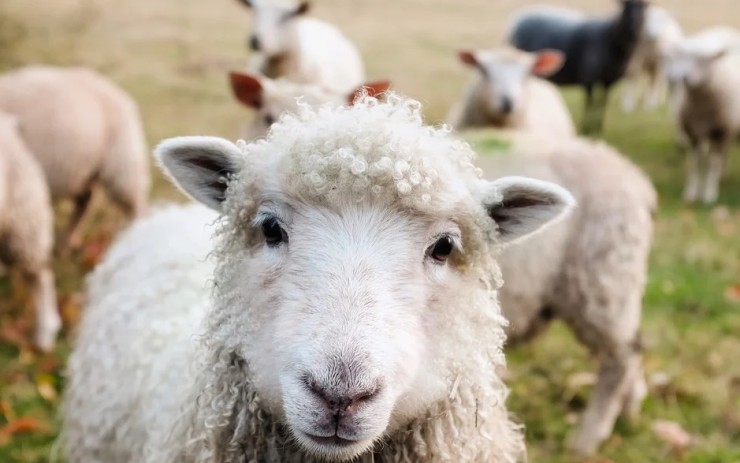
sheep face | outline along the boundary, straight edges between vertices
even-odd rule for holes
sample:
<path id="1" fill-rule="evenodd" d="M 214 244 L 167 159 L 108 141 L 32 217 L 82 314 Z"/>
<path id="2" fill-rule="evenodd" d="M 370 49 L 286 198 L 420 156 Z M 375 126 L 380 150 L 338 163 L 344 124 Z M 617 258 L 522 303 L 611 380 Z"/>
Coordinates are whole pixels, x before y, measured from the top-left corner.
<path id="1" fill-rule="evenodd" d="M 293 21 L 305 14 L 309 8 L 309 3 L 304 1 L 296 5 L 288 3 L 272 2 L 264 0 L 242 0 L 252 11 L 252 32 L 248 39 L 248 45 L 251 51 L 263 53 L 266 57 L 276 57 L 285 53 L 289 45 L 289 27 Z"/>
<path id="2" fill-rule="evenodd" d="M 693 47 L 690 41 L 685 41 L 675 46 L 667 48 L 662 54 L 665 72 L 667 80 L 673 84 L 681 84 L 689 88 L 695 88 L 700 87 L 706 84 L 710 77 L 713 63 L 728 53 L 727 49 L 723 46 L 712 44 L 706 44 L 709 46 Z"/>
<path id="3" fill-rule="evenodd" d="M 465 64 L 473 66 L 480 72 L 484 88 L 483 95 L 484 104 L 490 116 L 497 118 L 505 118 L 514 113 L 518 112 L 527 103 L 527 84 L 531 75 L 546 77 L 560 70 L 565 58 L 561 52 L 549 50 L 538 53 L 528 53 L 510 49 L 500 49 L 474 52 L 466 51 L 459 52 L 459 58 Z"/>
<path id="4" fill-rule="evenodd" d="M 266 408 L 280 419 L 306 453 L 338 461 L 350 460 L 367 451 L 386 434 L 423 415 L 438 402 L 449 400 L 452 384 L 461 377 L 461 365 L 476 357 L 494 382 L 496 361 L 500 361 L 503 323 L 495 299 L 497 267 L 492 257 L 495 245 L 529 233 L 562 213 L 572 199 L 563 189 L 543 182 L 508 177 L 491 183 L 480 180 L 469 158 L 469 148 L 440 131 L 434 132 L 409 116 L 399 102 L 389 106 L 373 100 L 356 108 L 305 110 L 303 116 L 282 118 L 265 140 L 240 149 L 224 140 L 198 137 L 176 139 L 162 144 L 157 153 L 166 170 L 188 194 L 223 213 L 225 222 L 219 256 L 223 261 L 216 273 L 218 317 L 210 322 L 209 340 L 248 364 L 253 385 Z M 480 345 L 480 335 L 490 339 L 490 345 Z M 220 179 L 229 176 L 228 188 Z"/>

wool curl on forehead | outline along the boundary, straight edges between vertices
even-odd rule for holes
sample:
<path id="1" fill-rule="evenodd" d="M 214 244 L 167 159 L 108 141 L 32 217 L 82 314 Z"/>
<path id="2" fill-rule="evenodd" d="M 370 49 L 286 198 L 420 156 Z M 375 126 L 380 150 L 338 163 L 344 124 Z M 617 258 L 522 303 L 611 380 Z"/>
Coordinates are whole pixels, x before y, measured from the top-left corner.
<path id="1" fill-rule="evenodd" d="M 297 111 L 283 116 L 272 127 L 267 137 L 252 144 L 240 143 L 244 156 L 244 165 L 239 175 L 230 181 L 224 208 L 225 223 L 221 230 L 228 235 L 242 232 L 258 206 L 256 199 L 266 192 L 276 193 L 299 201 L 339 210 L 355 203 L 370 203 L 442 219 L 453 219 L 462 230 L 465 251 L 464 266 L 486 273 L 485 281 L 492 281 L 492 287 L 500 287 L 499 269 L 491 262 L 496 246 L 496 226 L 481 203 L 482 172 L 474 164 L 475 154 L 468 144 L 451 136 L 449 128 L 424 125 L 419 102 L 390 93 L 383 102 L 366 95 L 359 98 L 353 106 L 338 107 L 330 103 L 316 108 L 300 102 Z"/>

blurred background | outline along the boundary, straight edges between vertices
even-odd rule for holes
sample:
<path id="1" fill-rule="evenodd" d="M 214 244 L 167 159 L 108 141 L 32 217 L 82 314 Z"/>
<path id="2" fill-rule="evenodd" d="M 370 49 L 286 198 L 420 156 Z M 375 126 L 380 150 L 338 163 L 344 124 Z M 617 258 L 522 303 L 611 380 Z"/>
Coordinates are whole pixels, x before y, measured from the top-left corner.
<path id="1" fill-rule="evenodd" d="M 661 196 L 644 307 L 643 335 L 646 373 L 651 390 L 638 423 L 620 423 L 593 463 L 682 461 L 697 463 L 740 462 L 740 152 L 734 147 L 716 206 L 687 206 L 680 200 L 684 177 L 684 156 L 677 147 L 674 125 L 668 108 L 624 114 L 619 107 L 619 87 L 609 101 L 603 138 L 645 169 Z M 247 66 L 250 11 L 235 0 L 1 0 L 0 5 L 0 72 L 33 63 L 85 66 L 99 71 L 131 94 L 140 106 L 150 148 L 165 137 L 190 134 L 238 137 L 253 113 L 235 101 L 227 82 L 227 72 Z M 511 14 L 529 2 L 506 0 L 314 0 L 310 14 L 335 24 L 359 47 L 366 65 L 368 80 L 389 79 L 394 89 L 424 102 L 427 120 L 439 123 L 461 94 L 472 73 L 458 62 L 456 51 L 461 48 L 491 48 L 501 45 Z M 65 328 L 56 351 L 42 355 L 32 348 L 33 312 L 24 308 L 24 295 L 6 274 L 0 275 L 0 462 L 47 462 L 58 430 L 57 409 L 64 382 L 63 369 L 70 337 L 81 311 L 84 276 L 100 258 L 122 221 L 113 208 L 101 207 L 86 221 L 84 246 L 55 263 L 58 297 Z M 512 411 L 525 421 L 530 461 L 573 462 L 564 449 L 565 436 L 575 425 L 593 383 L 594 363 L 561 324 L 555 324 L 544 337 L 509 352 Z M 740 27 L 738 0 L 664 0 L 656 2 L 673 13 L 687 33 L 718 24 Z M 618 7 L 614 0 L 554 0 L 550 3 L 594 13 L 613 13 Z M 157 172 L 152 193 L 155 200 L 183 200 Z M 577 124 L 582 115 L 583 91 L 568 88 L 563 92 Z M 63 218 L 69 211 L 61 207 L 57 214 Z"/>

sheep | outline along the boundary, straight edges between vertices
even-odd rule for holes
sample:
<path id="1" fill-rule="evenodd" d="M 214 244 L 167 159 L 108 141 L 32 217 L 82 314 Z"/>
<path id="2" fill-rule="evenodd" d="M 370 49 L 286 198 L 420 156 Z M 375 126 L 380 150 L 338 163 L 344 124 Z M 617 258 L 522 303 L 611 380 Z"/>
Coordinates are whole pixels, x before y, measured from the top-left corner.
<path id="1" fill-rule="evenodd" d="M 690 149 L 687 166 L 687 176 L 683 196 L 685 201 L 691 203 L 699 201 L 709 204 L 716 202 L 719 194 L 719 185 L 730 146 L 740 133 L 740 36 L 740 32 L 726 27 L 715 27 L 686 38 L 677 44 L 666 56 L 666 68 L 669 81 L 680 82 L 681 97 L 677 113 L 680 138 L 686 142 Z"/>
<path id="2" fill-rule="evenodd" d="M 667 97 L 670 93 L 672 102 L 676 101 L 676 85 L 668 86 L 663 65 L 663 57 L 683 36 L 683 29 L 672 14 L 664 8 L 652 4 L 647 7 L 641 36 L 625 75 L 625 84 L 622 101 L 622 108 L 625 113 L 634 111 L 642 99 L 645 110 L 653 110 L 665 103 Z"/>
<path id="3" fill-rule="evenodd" d="M 150 182 L 149 164 L 141 122 L 136 105 L 130 97 L 99 74 L 83 68 L 63 68 L 47 66 L 27 66 L 0 76 L 0 110 L 16 116 L 25 143 L 43 168 L 50 192 L 55 201 L 69 199 L 74 200 L 74 209 L 61 241 L 66 249 L 78 247 L 81 243 L 81 225 L 96 185 L 101 185 L 111 199 L 131 217 L 139 216 L 145 211 Z"/>
<path id="4" fill-rule="evenodd" d="M 455 106 L 447 117 L 447 122 L 453 129 L 460 130 L 468 128 L 490 126 L 536 132 L 550 135 L 554 137 L 567 137 L 574 136 L 576 131 L 572 118 L 563 98 L 556 87 L 550 83 L 533 76 L 546 76 L 555 72 L 562 66 L 564 57 L 559 51 L 546 51 L 538 53 L 527 53 L 512 49 L 499 49 L 487 51 L 461 51 L 458 56 L 464 64 L 475 67 L 479 71 L 474 81 L 468 88 L 462 101 Z"/>
<path id="5" fill-rule="evenodd" d="M 604 115 L 610 89 L 624 74 L 640 37 L 646 3 L 642 0 L 621 0 L 622 11 L 614 17 L 599 19 L 586 18 L 576 11 L 537 7 L 527 10 L 514 19 L 508 37 L 509 43 L 517 48 L 531 52 L 547 49 L 561 50 L 567 56 L 563 67 L 547 79 L 559 85 L 582 85 L 586 92 L 586 102 L 582 130 L 586 134 L 602 132 Z"/>
<path id="6" fill-rule="evenodd" d="M 646 281 L 653 223 L 652 214 L 656 207 L 656 193 L 649 179 L 635 166 L 606 144 L 574 138 L 553 141 L 549 138 L 517 135 L 508 154 L 479 157 L 478 163 L 491 179 L 510 174 L 523 175 L 560 184 L 572 193 L 578 205 L 572 214 L 543 232 L 520 241 L 505 249 L 500 261 L 504 283 L 500 291 L 500 302 L 504 315 L 510 322 L 507 331 L 509 346 L 524 342 L 539 334 L 554 317 L 563 320 L 579 340 L 600 361 L 597 382 L 577 430 L 569 442 L 569 447 L 578 454 L 591 454 L 611 433 L 619 411 L 629 417 L 636 418 L 647 389 L 642 373 L 639 334 L 642 298 Z"/>
<path id="7" fill-rule="evenodd" d="M 324 103 L 352 103 L 357 96 L 364 92 L 371 96 L 376 96 L 388 91 L 390 84 L 386 81 L 379 81 L 367 83 L 347 94 L 335 94 L 312 84 L 298 84 L 282 79 L 275 80 L 264 76 L 232 71 L 229 75 L 231 88 L 236 99 L 257 112 L 251 124 L 243 132 L 244 138 L 248 140 L 265 135 L 271 126 L 283 113 L 294 110 L 302 103 L 316 105 Z"/>
<path id="8" fill-rule="evenodd" d="M 20 137 L 17 118 L 0 111 L 0 262 L 6 266 L 18 270 L 28 285 L 35 309 L 36 319 L 35 345 L 43 351 L 51 350 L 62 323 L 56 305 L 55 284 L 51 261 L 53 242 L 53 220 L 48 189 L 42 169 Z"/>
<path id="9" fill-rule="evenodd" d="M 250 63 L 250 71 L 262 74 L 271 78 L 282 77 L 298 83 L 315 85 L 337 94 L 347 94 L 365 81 L 365 71 L 361 56 L 355 45 L 335 26 L 323 21 L 305 16 L 310 7 L 310 2 L 302 1 L 296 5 L 291 2 L 271 2 L 267 0 L 239 0 L 252 10 L 252 32 L 249 39 L 249 46 L 253 53 Z"/>
<path id="10" fill-rule="evenodd" d="M 205 238 L 179 240 L 180 230 L 201 234 L 212 216 L 198 219 L 183 211 L 180 219 L 150 217 L 122 236 L 89 280 L 89 299 L 70 361 L 65 399 L 64 444 L 70 462 L 291 462 L 295 461 L 514 462 L 522 458 L 524 447 L 520 425 L 513 423 L 505 408 L 506 387 L 496 373 L 503 361 L 504 324 L 495 297 L 500 278 L 496 250 L 563 217 L 573 206 L 569 192 L 551 183 L 518 177 L 484 181 L 473 164 L 473 150 L 443 129 L 424 126 L 418 102 L 391 94 L 383 102 L 364 96 L 353 107 L 305 106 L 275 123 L 266 138 L 247 145 L 209 137 L 184 137 L 166 141 L 155 150 L 161 166 L 186 194 L 220 213 L 212 251 Z M 212 278 L 212 293 L 203 287 Z"/>

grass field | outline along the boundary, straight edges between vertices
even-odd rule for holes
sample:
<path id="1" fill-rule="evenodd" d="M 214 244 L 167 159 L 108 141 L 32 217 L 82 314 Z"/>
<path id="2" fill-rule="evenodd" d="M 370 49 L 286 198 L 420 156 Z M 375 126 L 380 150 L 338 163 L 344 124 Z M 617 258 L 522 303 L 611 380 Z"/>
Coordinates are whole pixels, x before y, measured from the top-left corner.
<path id="1" fill-rule="evenodd" d="M 652 389 L 638 424 L 619 423 L 615 433 L 592 463 L 684 461 L 694 463 L 740 463 L 740 154 L 735 149 L 717 207 L 685 207 L 679 199 L 683 180 L 683 158 L 674 147 L 672 127 L 666 112 L 622 114 L 614 97 L 607 117 L 605 138 L 647 171 L 661 194 L 644 314 L 645 362 Z M 151 145 L 168 135 L 211 134 L 235 137 L 250 114 L 233 102 L 226 86 L 225 71 L 245 64 L 248 13 L 233 0 L 57 0 L 53 2 L 2 0 L 0 7 L 0 69 L 37 62 L 91 66 L 103 72 L 129 90 L 140 103 Z M 429 120 L 438 122 L 461 92 L 468 75 L 452 55 L 457 48 L 494 46 L 499 42 L 507 17 L 524 2 L 513 0 L 316 0 L 315 15 L 336 22 L 358 43 L 366 59 L 369 79 L 390 78 L 397 89 L 425 102 Z M 70 331 L 80 313 L 82 280 L 111 238 L 115 215 L 101 210 L 90 223 L 87 245 L 72 257 L 55 263 L 60 301 L 66 324 L 65 336 L 56 352 L 48 355 L 34 354 L 26 341 L 33 326 L 28 313 L 21 310 L 23 294 L 12 294 L 9 278 L 0 276 L 0 462 L 47 462 L 58 429 L 57 412 Z M 530 461 L 563 463 L 575 461 L 563 451 L 565 436 L 574 427 L 590 391 L 581 373 L 594 371 L 594 365 L 564 327 L 557 325 L 531 345 L 508 352 L 512 373 L 511 409 L 526 423 Z M 660 3 L 674 9 L 689 31 L 719 23 L 740 25 L 736 0 L 666 0 Z M 681 452 L 659 439 L 651 429 L 655 420 L 674 420 L 694 436 L 693 445 Z M 560 0 L 560 4 L 606 12 L 616 4 L 613 0 Z M 154 198 L 180 198 L 159 176 L 154 187 Z M 566 91 L 566 98 L 578 119 L 582 102 L 579 91 Z M 483 142 L 479 145 L 483 152 L 492 144 Z"/>

